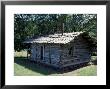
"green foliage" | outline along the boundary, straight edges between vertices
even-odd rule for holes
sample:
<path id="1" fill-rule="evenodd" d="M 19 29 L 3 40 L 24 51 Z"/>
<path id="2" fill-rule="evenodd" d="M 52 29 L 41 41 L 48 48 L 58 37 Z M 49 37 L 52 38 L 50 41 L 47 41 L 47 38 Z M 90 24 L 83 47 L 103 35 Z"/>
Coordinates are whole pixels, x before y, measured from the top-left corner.
<path id="1" fill-rule="evenodd" d="M 59 31 L 61 32 L 62 27 L 62 23 L 66 24 L 65 25 L 64 28 L 64 32 L 71 32 L 75 31 L 73 32 L 80 31 L 86 31 L 89 35 L 91 37 L 94 39 L 98 39 L 95 37 L 97 37 L 96 32 L 97 34 L 97 15 L 95 14 L 15 14 L 14 17 L 14 47 L 15 51 L 19 51 L 27 47 L 27 46 L 22 43 L 24 40 L 34 37 L 38 36 L 51 34 L 56 33 Z"/>

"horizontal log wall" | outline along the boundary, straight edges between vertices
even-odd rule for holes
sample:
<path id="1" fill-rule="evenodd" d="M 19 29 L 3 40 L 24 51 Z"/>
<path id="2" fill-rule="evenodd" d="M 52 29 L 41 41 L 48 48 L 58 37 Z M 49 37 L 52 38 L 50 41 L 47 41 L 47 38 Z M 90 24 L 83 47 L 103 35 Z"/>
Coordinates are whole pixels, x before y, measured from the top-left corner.
<path id="1" fill-rule="evenodd" d="M 81 63 L 88 62 L 89 61 L 91 56 L 90 57 L 90 53 L 88 47 L 88 43 L 87 45 L 86 41 L 83 41 L 85 40 L 81 37 L 80 37 L 76 39 L 68 45 L 67 46 L 67 47 L 64 46 L 62 53 L 62 58 L 61 56 L 62 62 L 62 67 L 66 66 L 73 65 Z M 73 47 L 73 51 L 72 49 L 73 52 L 73 55 L 69 55 L 69 50 L 72 46 Z"/>
<path id="2" fill-rule="evenodd" d="M 31 47 L 31 53 L 30 60 L 35 61 L 36 61 L 36 44 L 32 44 Z"/>
<path id="3" fill-rule="evenodd" d="M 31 53 L 32 51 L 31 55 L 31 59 L 29 60 L 40 62 L 45 64 L 52 65 L 58 67 L 59 66 L 60 56 L 60 47 L 61 46 L 57 45 L 52 44 L 54 45 L 50 44 L 33 44 L 31 47 Z M 41 45 L 43 48 L 43 59 L 41 59 Z"/>
<path id="4" fill-rule="evenodd" d="M 73 65 L 82 63 L 87 62 L 89 61 L 91 56 L 90 57 L 90 52 L 88 48 L 88 43 L 86 43 L 86 41 L 81 37 L 76 37 L 78 38 L 74 38 L 76 39 L 70 43 L 66 44 L 33 44 L 32 46 L 31 53 L 32 51 L 31 60 L 41 62 L 45 64 L 52 65 L 50 66 L 63 67 Z M 41 46 L 43 46 L 43 59 L 41 59 Z M 71 46 L 72 47 L 72 51 L 71 53 L 73 54 L 69 54 L 70 50 Z"/>

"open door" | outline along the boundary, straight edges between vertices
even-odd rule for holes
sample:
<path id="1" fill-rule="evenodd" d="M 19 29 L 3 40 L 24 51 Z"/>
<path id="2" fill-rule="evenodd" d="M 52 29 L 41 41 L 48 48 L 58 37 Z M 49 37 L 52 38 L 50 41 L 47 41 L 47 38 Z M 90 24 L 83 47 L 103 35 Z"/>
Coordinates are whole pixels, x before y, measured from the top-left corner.
<path id="1" fill-rule="evenodd" d="M 43 61 L 44 53 L 44 48 L 45 47 L 41 46 L 41 58 Z"/>

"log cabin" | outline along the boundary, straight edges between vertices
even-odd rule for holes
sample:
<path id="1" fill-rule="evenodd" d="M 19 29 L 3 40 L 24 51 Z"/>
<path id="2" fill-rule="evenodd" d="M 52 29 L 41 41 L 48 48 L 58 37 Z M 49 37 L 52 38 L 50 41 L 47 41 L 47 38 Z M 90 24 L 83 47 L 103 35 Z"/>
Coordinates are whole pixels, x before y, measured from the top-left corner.
<path id="1" fill-rule="evenodd" d="M 29 60 L 34 61 L 41 63 L 57 68 L 62 68 L 70 66 L 84 63 L 88 63 L 90 61 L 91 57 L 91 44 L 95 43 L 93 41 L 89 41 L 91 38 L 86 34 L 84 33 L 86 32 L 72 32 L 70 33 L 65 33 L 61 34 L 63 33 L 52 34 L 45 36 L 43 36 L 31 39 L 24 41 L 25 44 L 31 44 L 30 49 L 30 53 Z"/>

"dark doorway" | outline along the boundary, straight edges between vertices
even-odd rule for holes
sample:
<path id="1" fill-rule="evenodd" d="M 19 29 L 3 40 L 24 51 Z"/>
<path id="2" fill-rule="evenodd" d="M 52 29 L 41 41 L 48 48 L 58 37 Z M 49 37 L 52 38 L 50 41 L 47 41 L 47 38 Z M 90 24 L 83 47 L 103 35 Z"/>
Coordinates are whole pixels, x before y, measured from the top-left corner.
<path id="1" fill-rule="evenodd" d="M 43 46 L 41 46 L 41 59 L 43 59 Z"/>
<path id="2" fill-rule="evenodd" d="M 72 46 L 69 50 L 69 55 L 72 56 L 73 56 L 73 48 Z"/>

